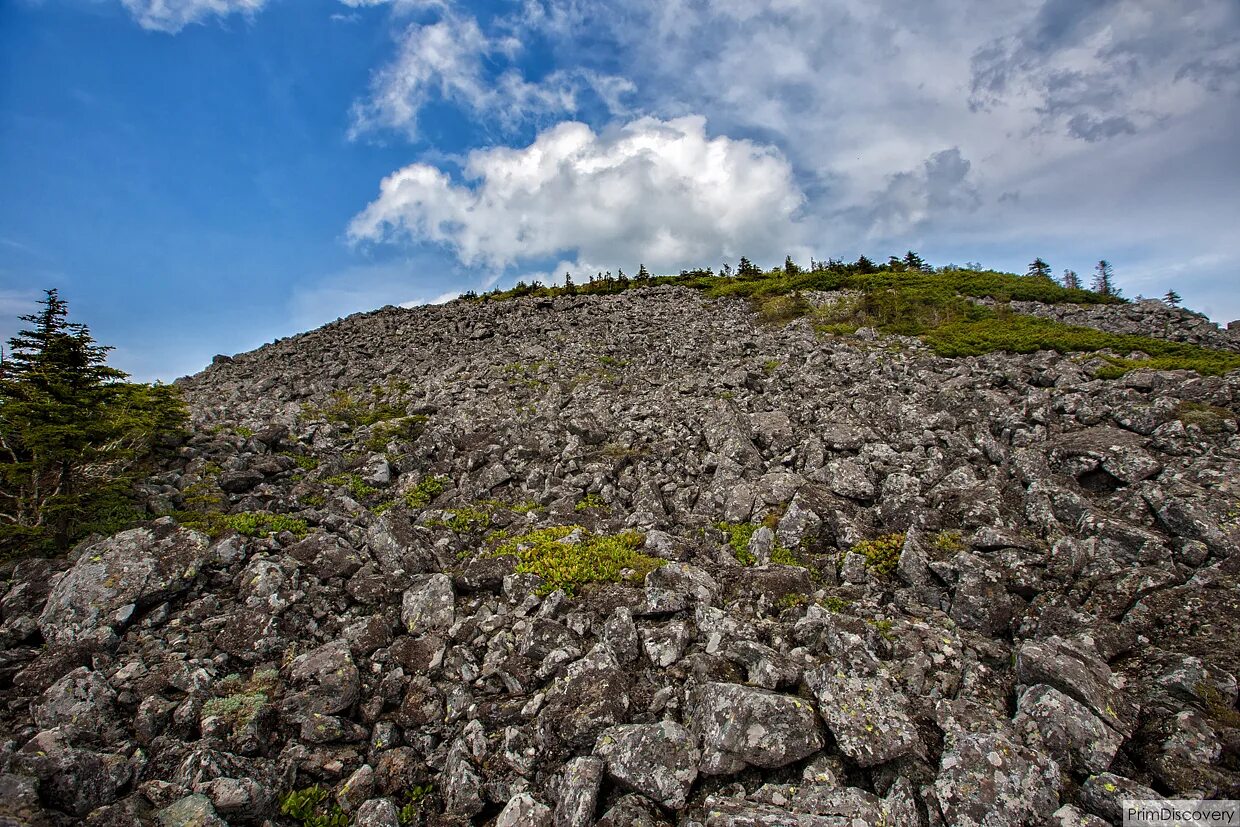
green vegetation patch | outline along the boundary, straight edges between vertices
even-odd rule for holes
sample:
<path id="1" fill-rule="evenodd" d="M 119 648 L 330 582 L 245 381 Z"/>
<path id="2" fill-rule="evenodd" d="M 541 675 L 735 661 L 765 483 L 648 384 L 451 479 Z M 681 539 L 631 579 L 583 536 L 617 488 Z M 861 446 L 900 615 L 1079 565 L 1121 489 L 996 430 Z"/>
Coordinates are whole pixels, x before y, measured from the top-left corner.
<path id="1" fill-rule="evenodd" d="M 1015 314 L 998 314 L 991 310 L 990 314 L 954 320 L 924 333 L 924 339 L 939 355 L 952 357 L 980 355 L 996 351 L 1023 353 L 1049 350 L 1061 353 L 1111 351 L 1119 353 L 1142 352 L 1149 358 L 1111 360 L 1112 364 L 1098 372 L 1099 378 L 1116 378 L 1133 369 L 1144 368 L 1159 370 L 1188 369 L 1206 375 L 1220 375 L 1240 368 L 1240 355 L 1193 345 L 1141 336 L 1109 333 L 1090 328 L 1068 325 L 1053 320 Z"/>
<path id="2" fill-rule="evenodd" d="M 348 827 L 349 818 L 334 801 L 329 790 L 317 784 L 299 790 L 291 791 L 281 798 L 280 813 L 299 822 L 306 827 Z"/>
<path id="3" fill-rule="evenodd" d="M 414 509 L 423 508 L 427 506 L 446 489 L 447 485 L 450 481 L 448 477 L 440 475 L 423 477 L 403 495 L 406 506 Z"/>
<path id="4" fill-rule="evenodd" d="M 757 560 L 748 547 L 754 533 L 763 526 L 773 528 L 778 521 L 778 512 L 772 512 L 760 523 L 731 523 L 722 521 L 714 523 L 714 527 L 725 533 L 727 545 L 731 548 L 733 555 L 742 565 L 751 566 L 756 564 Z M 804 564 L 792 550 L 782 546 L 776 539 L 771 554 L 769 562 L 780 565 L 804 566 Z"/>
<path id="5" fill-rule="evenodd" d="M 264 512 L 245 512 L 243 513 L 223 516 L 222 520 L 226 528 L 248 537 L 258 537 L 287 531 L 298 537 L 304 537 L 309 531 L 308 525 L 304 520 L 287 515 Z"/>
<path id="6" fill-rule="evenodd" d="M 861 555 L 865 558 L 867 568 L 878 576 L 889 577 L 895 573 L 905 540 L 905 533 L 892 533 L 870 540 L 864 540 L 854 545 L 850 551 Z"/>
<path id="7" fill-rule="evenodd" d="M 386 449 L 387 445 L 393 441 L 402 442 L 413 442 L 421 433 L 429 417 L 419 414 L 379 422 L 373 425 L 365 442 L 367 449 L 373 452 L 380 452 Z"/>
<path id="8" fill-rule="evenodd" d="M 1236 419 L 1237 415 L 1228 409 L 1201 403 L 1189 401 L 1181 401 L 1177 406 L 1173 416 L 1186 426 L 1195 425 L 1205 432 L 1214 434 L 1221 433 L 1226 430 L 1224 422 Z"/>
<path id="9" fill-rule="evenodd" d="M 665 561 L 639 552 L 646 538 L 639 532 L 625 532 L 613 535 L 597 535 L 575 526 L 556 526 L 513 537 L 500 545 L 492 554 L 496 556 L 513 556 L 518 559 L 517 572 L 536 574 L 544 580 L 537 593 L 547 594 L 561 588 L 570 596 L 586 584 L 596 582 L 641 583 L 649 572 L 663 565 Z M 576 541 L 567 541 L 574 534 Z"/>
<path id="10" fill-rule="evenodd" d="M 407 417 L 404 399 L 409 389 L 407 384 L 400 381 L 372 387 L 369 391 L 348 389 L 333 391 L 328 401 L 322 406 L 306 405 L 305 414 L 312 418 L 318 417 L 334 423 L 346 425 L 351 429 L 374 425 L 378 423 Z"/>
<path id="11" fill-rule="evenodd" d="M 372 498 L 381 493 L 379 489 L 365 482 L 359 474 L 351 473 L 337 475 L 324 479 L 325 484 L 346 488 L 354 499 L 364 501 Z"/>
<path id="12" fill-rule="evenodd" d="M 243 727 L 248 724 L 268 701 L 268 696 L 263 692 L 240 693 L 223 697 L 211 698 L 202 705 L 202 717 L 221 717 L 227 719 L 236 727 Z"/>

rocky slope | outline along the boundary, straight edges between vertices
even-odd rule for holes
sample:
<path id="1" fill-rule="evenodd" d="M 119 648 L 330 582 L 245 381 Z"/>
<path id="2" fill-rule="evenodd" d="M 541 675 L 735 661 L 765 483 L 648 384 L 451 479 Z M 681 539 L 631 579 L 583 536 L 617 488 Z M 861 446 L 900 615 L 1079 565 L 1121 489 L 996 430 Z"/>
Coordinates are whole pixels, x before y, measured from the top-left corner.
<path id="1" fill-rule="evenodd" d="M 147 492 L 159 522 L 81 545 L 69 561 L 27 560 L 9 568 L 0 603 L 0 824 L 395 824 L 1017 825 L 1118 823 L 1122 798 L 1240 797 L 1240 552 L 1240 375 L 1134 372 L 1115 382 L 1091 379 L 1094 360 L 1053 354 L 940 359 L 912 338 L 819 336 L 804 320 L 764 327 L 743 301 L 713 301 L 685 288 L 654 288 L 617 295 L 378 310 L 235 357 L 181 382 L 194 414 L 194 434 Z M 1126 330 L 1128 307 L 1077 312 L 1084 322 Z"/>

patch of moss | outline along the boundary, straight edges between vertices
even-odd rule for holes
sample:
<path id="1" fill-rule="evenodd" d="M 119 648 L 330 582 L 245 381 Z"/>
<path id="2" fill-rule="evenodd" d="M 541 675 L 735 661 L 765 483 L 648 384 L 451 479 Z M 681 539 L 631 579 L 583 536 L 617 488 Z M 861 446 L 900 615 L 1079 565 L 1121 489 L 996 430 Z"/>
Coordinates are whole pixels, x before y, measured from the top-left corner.
<path id="1" fill-rule="evenodd" d="M 773 529 L 781 516 L 776 510 L 767 514 L 762 523 L 732 523 L 721 521 L 714 523 L 714 527 L 725 533 L 727 545 L 731 548 L 733 555 L 742 565 L 751 566 L 757 563 L 756 557 L 750 552 L 748 547 L 755 531 L 764 526 Z M 771 552 L 770 563 L 800 566 L 804 565 L 792 550 L 785 548 L 776 540 Z"/>
<path id="2" fill-rule="evenodd" d="M 243 727 L 251 721 L 268 699 L 267 695 L 263 692 L 240 693 L 222 697 L 211 698 L 202 705 L 202 717 L 221 717 L 227 719 L 236 727 Z"/>
<path id="3" fill-rule="evenodd" d="M 964 545 L 960 531 L 945 530 L 938 533 L 933 537 L 930 544 L 937 557 L 944 559 L 964 550 Z"/>
<path id="4" fill-rule="evenodd" d="M 625 532 L 614 535 L 597 535 L 578 527 L 556 526 L 513 537 L 500 545 L 492 554 L 496 556 L 515 556 L 518 561 L 516 572 L 537 574 L 544 580 L 538 591 L 543 595 L 561 589 L 571 596 L 586 584 L 596 582 L 641 582 L 649 572 L 663 565 L 665 561 L 643 554 L 639 550 L 644 543 L 644 535 L 636 532 Z M 567 541 L 571 534 L 578 538 L 572 542 Z"/>
<path id="5" fill-rule="evenodd" d="M 851 602 L 847 599 L 832 595 L 828 595 L 818 602 L 826 610 L 833 613 L 838 613 L 842 612 L 850 606 Z"/>
<path id="6" fill-rule="evenodd" d="M 379 489 L 366 483 L 357 473 L 335 475 L 324 480 L 325 484 L 347 488 L 351 496 L 358 501 L 364 501 L 372 498 L 381 493 Z"/>
<path id="7" fill-rule="evenodd" d="M 807 604 L 810 600 L 809 596 L 802 593 L 787 593 L 776 601 L 777 607 L 782 610 L 796 608 Z"/>
<path id="8" fill-rule="evenodd" d="M 854 545 L 850 551 L 861 555 L 865 558 L 867 568 L 878 576 L 889 577 L 895 573 L 905 540 L 905 533 L 892 533 L 870 540 L 864 540 Z"/>

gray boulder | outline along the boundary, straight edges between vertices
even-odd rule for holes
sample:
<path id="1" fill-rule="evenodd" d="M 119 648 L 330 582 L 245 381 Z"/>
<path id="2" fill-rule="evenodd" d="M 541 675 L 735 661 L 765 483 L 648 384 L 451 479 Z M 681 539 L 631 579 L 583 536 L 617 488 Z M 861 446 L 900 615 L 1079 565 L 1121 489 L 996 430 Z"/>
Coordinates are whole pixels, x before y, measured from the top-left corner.
<path id="1" fill-rule="evenodd" d="M 75 565 L 56 580 L 38 620 L 40 631 L 49 643 L 70 643 L 93 637 L 110 629 L 123 629 L 137 610 L 163 601 L 188 589 L 197 576 L 207 556 L 208 538 L 201 533 L 165 524 L 122 532 L 83 549 Z"/>
<path id="2" fill-rule="evenodd" d="M 702 743 L 701 772 L 711 775 L 724 775 L 738 772 L 747 765 L 769 768 L 781 767 L 817 752 L 824 744 L 815 713 L 810 705 L 798 698 L 732 683 L 710 682 L 693 690 L 690 702 L 690 727 Z"/>
<path id="3" fill-rule="evenodd" d="M 691 734 L 681 725 L 668 721 L 655 724 L 635 724 L 614 726 L 604 731 L 596 743 L 593 753 L 605 762 L 607 774 L 618 783 L 644 795 L 668 808 L 678 810 L 684 807 L 688 793 L 697 777 L 701 755 Z"/>
<path id="4" fill-rule="evenodd" d="M 916 728 L 910 716 L 905 697 L 897 691 L 885 668 L 877 667 L 867 675 L 846 672 L 838 666 L 830 664 L 805 672 L 805 682 L 815 697 L 819 712 L 834 736 L 842 752 L 863 767 L 884 763 L 915 750 L 919 742 Z"/>

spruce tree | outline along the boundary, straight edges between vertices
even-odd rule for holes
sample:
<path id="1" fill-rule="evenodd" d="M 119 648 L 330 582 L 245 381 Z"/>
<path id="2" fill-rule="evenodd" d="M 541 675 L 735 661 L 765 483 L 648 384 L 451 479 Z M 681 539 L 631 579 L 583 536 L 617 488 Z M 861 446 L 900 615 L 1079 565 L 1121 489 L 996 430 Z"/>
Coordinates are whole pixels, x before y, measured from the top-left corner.
<path id="1" fill-rule="evenodd" d="M 877 267 L 873 261 L 863 254 L 858 259 L 855 264 L 857 271 L 863 274 L 867 274 L 875 272 Z"/>
<path id="2" fill-rule="evenodd" d="M 1062 277 L 1062 284 L 1065 289 L 1074 290 L 1078 290 L 1082 288 L 1082 284 L 1078 275 L 1074 270 L 1068 269 L 1064 269 Z"/>
<path id="3" fill-rule="evenodd" d="M 47 549 L 65 550 L 74 539 L 122 502 L 132 480 L 127 476 L 161 439 L 180 428 L 186 413 L 175 392 L 167 387 L 123 383 L 126 374 L 105 364 L 109 347 L 98 345 L 85 325 L 69 322 L 67 304 L 54 289 L 46 291 L 40 312 L 19 317 L 31 326 L 9 340 L 11 354 L 0 369 L 0 551 Z"/>
<path id="4" fill-rule="evenodd" d="M 1106 296 L 1118 297 L 1120 293 L 1119 289 L 1114 285 L 1112 265 L 1105 259 L 1099 261 L 1095 267 L 1095 275 L 1092 286 L 1093 292 Z"/>
<path id="5" fill-rule="evenodd" d="M 1182 301 L 1182 297 L 1175 291 L 1171 289 L 1164 295 L 1163 299 L 1166 304 L 1172 307 L 1178 307 Z"/>
<path id="6" fill-rule="evenodd" d="M 903 263 L 907 269 L 911 270 L 924 271 L 926 268 L 926 263 L 918 254 L 911 250 L 908 250 L 903 259 Z"/>
<path id="7" fill-rule="evenodd" d="M 761 275 L 761 271 L 756 265 L 752 264 L 747 257 L 742 256 L 738 264 L 737 275 L 741 277 L 751 277 Z"/>

